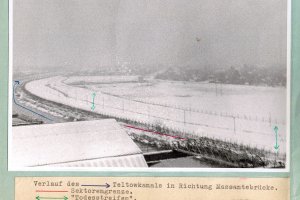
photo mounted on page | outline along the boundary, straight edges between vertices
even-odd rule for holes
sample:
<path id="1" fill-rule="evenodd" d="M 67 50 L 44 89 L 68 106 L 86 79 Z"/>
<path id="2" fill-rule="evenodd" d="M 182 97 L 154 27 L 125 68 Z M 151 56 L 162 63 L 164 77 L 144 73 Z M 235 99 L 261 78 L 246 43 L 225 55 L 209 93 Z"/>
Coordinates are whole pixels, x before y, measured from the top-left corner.
<path id="1" fill-rule="evenodd" d="M 225 0 L 193 0 L 188 2 L 181 0 L 91 0 L 87 1 L 33 0 L 13 0 L 13 18 L 10 22 L 11 30 L 11 54 L 10 73 L 11 77 L 9 149 L 9 170 L 190 170 L 199 171 L 203 170 L 220 171 L 225 170 L 272 171 L 289 170 L 289 103 L 290 85 L 289 44 L 289 22 L 288 1 L 276 0 L 241 0 L 237 1 Z"/>

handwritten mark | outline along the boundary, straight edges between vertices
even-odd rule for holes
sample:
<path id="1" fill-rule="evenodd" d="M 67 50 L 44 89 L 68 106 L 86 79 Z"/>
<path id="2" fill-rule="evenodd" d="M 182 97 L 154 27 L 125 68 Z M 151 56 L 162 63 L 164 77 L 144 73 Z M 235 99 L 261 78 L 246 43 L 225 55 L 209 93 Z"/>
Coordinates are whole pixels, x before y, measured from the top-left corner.
<path id="1" fill-rule="evenodd" d="M 67 192 L 69 191 L 57 190 L 36 190 L 37 193 L 43 192 L 48 193 L 52 192 L 54 193 L 63 192 L 61 193 Z"/>
<path id="2" fill-rule="evenodd" d="M 274 127 L 275 135 L 276 142 L 274 147 L 275 151 L 278 151 L 279 150 L 278 139 L 278 127 L 276 126 Z"/>
<path id="3" fill-rule="evenodd" d="M 95 108 L 95 104 L 94 100 L 96 95 L 94 92 L 92 95 L 92 105 L 91 109 L 94 110 Z"/>
<path id="4" fill-rule="evenodd" d="M 160 135 L 170 137 L 177 139 L 184 140 L 186 140 L 186 138 L 183 138 L 178 136 L 174 136 L 172 135 L 159 132 L 145 129 L 143 128 L 136 127 L 131 125 L 126 124 L 122 126 L 124 126 L 124 127 L 133 129 L 142 131 L 146 132 L 150 132 L 151 133 Z"/>
<path id="5" fill-rule="evenodd" d="M 68 197 L 64 196 L 65 197 L 42 197 L 38 196 L 37 195 L 36 200 L 49 199 L 63 200 L 68 200 Z"/>
<path id="6" fill-rule="evenodd" d="M 54 120 L 50 119 L 47 117 L 38 113 L 27 108 L 18 103 L 15 98 L 15 91 L 16 85 L 17 87 L 20 83 L 20 81 L 16 80 L 13 87 L 13 100 L 15 104 L 22 108 L 31 112 L 44 118 L 48 120 L 52 121 Z"/>
<path id="7" fill-rule="evenodd" d="M 80 186 L 91 187 L 103 187 L 108 188 L 111 186 L 107 183 L 103 184 L 105 185 L 82 185 Z"/>

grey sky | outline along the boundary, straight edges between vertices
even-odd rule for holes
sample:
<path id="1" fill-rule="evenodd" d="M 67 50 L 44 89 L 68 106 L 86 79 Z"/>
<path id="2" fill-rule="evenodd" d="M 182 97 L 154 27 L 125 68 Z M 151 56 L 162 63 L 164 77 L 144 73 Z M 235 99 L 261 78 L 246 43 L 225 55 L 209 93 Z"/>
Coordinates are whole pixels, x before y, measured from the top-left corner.
<path id="1" fill-rule="evenodd" d="M 27 70 L 31 67 L 42 69 L 51 66 L 73 67 L 74 69 L 83 68 L 93 68 L 105 65 L 114 65 L 118 63 L 176 65 L 192 65 L 196 66 L 211 65 L 226 66 L 248 64 L 262 65 L 285 64 L 286 60 L 286 0 L 280 0 L 87 0 L 83 1 L 75 0 L 14 0 L 14 68 Z"/>

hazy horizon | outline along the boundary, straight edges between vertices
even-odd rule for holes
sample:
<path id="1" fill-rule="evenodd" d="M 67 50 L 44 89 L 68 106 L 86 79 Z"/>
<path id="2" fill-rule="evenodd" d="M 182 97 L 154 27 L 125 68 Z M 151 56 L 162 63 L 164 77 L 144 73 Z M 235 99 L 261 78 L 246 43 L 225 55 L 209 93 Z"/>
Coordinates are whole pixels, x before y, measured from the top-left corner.
<path id="1" fill-rule="evenodd" d="M 113 66 L 125 64 L 139 65 L 186 66 L 205 66 L 209 65 L 218 66 L 246 65 L 265 66 L 286 66 L 286 28 L 287 24 L 286 1 L 278 0 L 271 1 L 249 0 L 238 1 L 228 0 L 221 1 L 217 0 L 192 0 L 188 2 L 180 0 L 154 0 L 150 1 L 144 0 L 90 0 L 86 1 L 50 0 L 39 1 L 35 0 L 14 0 L 14 21 L 13 26 L 14 32 L 13 36 L 14 48 L 13 54 L 14 70 L 18 71 L 31 69 L 44 70 L 52 66 L 75 70 L 84 69 L 95 69 L 102 66 Z"/>

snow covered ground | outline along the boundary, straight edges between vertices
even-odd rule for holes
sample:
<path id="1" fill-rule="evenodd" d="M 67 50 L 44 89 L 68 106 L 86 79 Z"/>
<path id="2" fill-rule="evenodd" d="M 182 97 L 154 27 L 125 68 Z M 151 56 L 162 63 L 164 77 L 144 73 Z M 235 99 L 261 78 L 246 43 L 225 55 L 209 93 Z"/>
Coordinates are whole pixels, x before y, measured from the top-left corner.
<path id="1" fill-rule="evenodd" d="M 45 99 L 85 110 L 119 118 L 132 120 L 148 124 L 162 124 L 173 130 L 194 135 L 205 136 L 249 145 L 267 150 L 274 151 L 275 139 L 274 126 L 278 127 L 279 138 L 278 142 L 280 147 L 279 152 L 286 153 L 286 92 L 285 88 L 278 88 L 247 86 L 226 85 L 202 83 L 177 82 L 153 80 L 144 82 L 137 82 L 139 77 L 131 76 L 113 77 L 105 76 L 86 77 L 84 76 L 69 77 L 57 76 L 33 81 L 26 84 L 25 88 L 33 94 Z M 96 95 L 94 101 L 95 108 L 92 110 L 92 96 L 94 92 Z"/>

